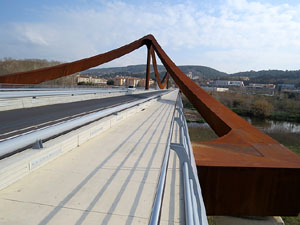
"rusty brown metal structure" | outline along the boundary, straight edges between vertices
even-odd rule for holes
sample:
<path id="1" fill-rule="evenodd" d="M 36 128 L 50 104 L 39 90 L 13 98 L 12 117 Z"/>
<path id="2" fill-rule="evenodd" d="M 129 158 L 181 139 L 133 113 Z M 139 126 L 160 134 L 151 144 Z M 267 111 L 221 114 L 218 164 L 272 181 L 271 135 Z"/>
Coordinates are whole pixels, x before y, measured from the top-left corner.
<path id="1" fill-rule="evenodd" d="M 300 210 L 300 157 L 267 135 L 257 129 L 208 94 L 184 74 L 173 62 L 163 50 L 151 34 L 129 44 L 109 52 L 69 63 L 62 64 L 57 66 L 31 71 L 0 76 L 0 83 L 34 84 L 72 74 L 105 63 L 129 53 L 146 44 L 147 48 L 146 89 L 149 89 L 150 71 L 150 61 L 152 57 L 155 75 L 160 88 L 164 88 L 170 75 L 181 90 L 220 138 L 213 141 L 194 143 L 193 148 L 206 209 L 208 215 L 262 216 L 271 215 L 297 215 Z M 156 52 L 167 71 L 163 81 L 159 80 L 155 56 Z"/>

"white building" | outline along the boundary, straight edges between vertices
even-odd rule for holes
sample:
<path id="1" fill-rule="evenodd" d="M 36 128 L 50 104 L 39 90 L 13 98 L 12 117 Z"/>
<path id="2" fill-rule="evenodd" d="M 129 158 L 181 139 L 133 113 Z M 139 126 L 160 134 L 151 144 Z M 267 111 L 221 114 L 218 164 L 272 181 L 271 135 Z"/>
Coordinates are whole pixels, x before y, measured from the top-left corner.
<path id="1" fill-rule="evenodd" d="M 243 87 L 244 85 L 243 81 L 229 81 L 229 84 L 227 85 L 232 86 L 239 87 Z"/>
<path id="2" fill-rule="evenodd" d="M 225 80 L 217 80 L 212 83 L 216 86 L 228 86 L 229 85 L 229 81 Z"/>
<path id="3" fill-rule="evenodd" d="M 192 72 L 190 72 L 186 75 L 191 79 L 193 78 Z"/>
<path id="4" fill-rule="evenodd" d="M 78 76 L 77 77 L 77 83 L 85 83 L 100 84 L 106 84 L 107 82 L 107 80 L 102 78 L 88 76 L 86 75 L 80 75 Z"/>

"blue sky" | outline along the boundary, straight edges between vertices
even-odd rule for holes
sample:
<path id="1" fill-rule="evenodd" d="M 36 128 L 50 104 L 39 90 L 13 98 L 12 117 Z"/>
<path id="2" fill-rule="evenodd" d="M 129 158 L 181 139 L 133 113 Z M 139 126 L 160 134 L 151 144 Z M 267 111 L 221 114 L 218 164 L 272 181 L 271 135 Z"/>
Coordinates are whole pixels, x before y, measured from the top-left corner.
<path id="1" fill-rule="evenodd" d="M 273 69 L 295 70 L 300 68 L 300 5 L 299 1 L 277 0 L 273 1 L 237 0 L 217 0 L 213 1 L 201 0 L 180 1 L 180 0 L 149 1 L 143 0 L 139 1 L 131 0 L 127 1 L 79 0 L 42 0 L 38 1 L 28 0 L 24 1 L 16 0 L 0 0 L 0 58 L 9 57 L 21 59 L 26 58 L 40 58 L 67 62 L 94 55 L 113 49 L 137 39 L 151 32 L 177 65 L 203 65 L 227 72 L 234 72 L 250 70 Z M 128 65 L 146 63 L 146 49 L 143 48 L 131 54 L 104 65 L 102 67 Z"/>

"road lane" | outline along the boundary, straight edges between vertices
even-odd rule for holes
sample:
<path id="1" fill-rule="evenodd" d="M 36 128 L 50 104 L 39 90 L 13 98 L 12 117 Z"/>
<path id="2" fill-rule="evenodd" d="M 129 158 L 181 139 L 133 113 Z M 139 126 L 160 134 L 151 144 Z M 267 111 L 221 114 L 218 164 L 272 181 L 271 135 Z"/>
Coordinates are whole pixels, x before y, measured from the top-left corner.
<path id="1" fill-rule="evenodd" d="M 51 125 L 83 115 L 87 113 L 103 110 L 103 109 L 117 105 L 145 98 L 162 93 L 163 91 L 156 91 L 158 92 L 153 92 L 131 95 L 113 97 L 76 102 L 61 104 L 50 105 L 39 107 L 20 109 L 0 112 L 0 141 L 9 138 Z"/>

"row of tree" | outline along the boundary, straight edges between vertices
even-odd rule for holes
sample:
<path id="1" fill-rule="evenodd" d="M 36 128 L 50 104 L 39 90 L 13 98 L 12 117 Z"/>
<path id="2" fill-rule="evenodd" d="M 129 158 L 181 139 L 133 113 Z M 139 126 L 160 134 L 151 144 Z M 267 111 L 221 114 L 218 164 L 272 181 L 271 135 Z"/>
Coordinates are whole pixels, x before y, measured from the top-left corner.
<path id="1" fill-rule="evenodd" d="M 54 66 L 62 63 L 58 61 L 50 61 L 42 59 L 23 59 L 19 60 L 10 58 L 5 58 L 1 60 L 0 61 L 0 75 L 8 74 L 12 73 L 28 71 L 42 68 Z M 43 82 L 41 85 L 66 87 L 73 86 L 77 85 L 76 80 L 76 74 L 75 74 L 68 76 L 49 81 Z"/>

